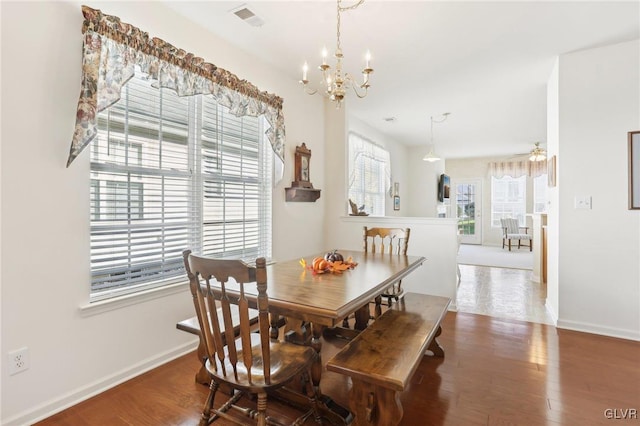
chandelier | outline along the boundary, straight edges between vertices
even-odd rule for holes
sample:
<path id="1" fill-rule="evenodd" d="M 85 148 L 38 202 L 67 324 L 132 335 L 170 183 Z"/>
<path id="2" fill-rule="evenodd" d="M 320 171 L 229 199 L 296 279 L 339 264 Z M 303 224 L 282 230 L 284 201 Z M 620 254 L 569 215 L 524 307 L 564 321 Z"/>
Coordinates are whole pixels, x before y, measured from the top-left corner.
<path id="1" fill-rule="evenodd" d="M 535 162 L 542 161 L 546 159 L 546 151 L 542 148 L 540 148 L 540 142 L 536 142 L 535 144 L 535 148 L 530 152 L 529 160 L 533 162 Z"/>
<path id="2" fill-rule="evenodd" d="M 430 131 L 431 139 L 431 145 L 429 146 L 429 150 L 425 156 L 423 157 L 423 161 L 431 162 L 435 162 L 441 160 L 434 152 L 435 146 L 434 141 L 433 130 L 433 126 L 434 122 L 437 123 L 441 123 L 445 121 L 451 113 L 447 112 L 442 114 L 442 118 L 435 120 L 433 116 L 430 117 L 431 123 Z"/>
<path id="3" fill-rule="evenodd" d="M 318 67 L 322 73 L 322 79 L 321 83 L 324 91 L 331 100 L 336 102 L 336 108 L 340 108 L 347 91 L 352 88 L 355 94 L 360 98 L 364 98 L 368 93 L 369 83 L 369 75 L 374 71 L 370 66 L 371 55 L 367 51 L 365 68 L 362 70 L 363 82 L 360 84 L 356 82 L 351 74 L 347 73 L 343 73 L 342 64 L 343 54 L 340 41 L 340 35 L 341 13 L 345 11 L 354 9 L 362 4 L 365 0 L 359 0 L 356 4 L 346 7 L 341 7 L 341 0 L 337 0 L 337 46 L 334 55 L 336 59 L 335 69 L 333 71 L 327 63 L 327 50 L 323 48 L 322 57 L 322 64 Z M 316 94 L 319 90 L 311 90 L 308 86 L 309 81 L 307 78 L 308 66 L 306 61 L 303 66 L 303 74 L 301 83 L 305 92 L 310 95 Z"/>

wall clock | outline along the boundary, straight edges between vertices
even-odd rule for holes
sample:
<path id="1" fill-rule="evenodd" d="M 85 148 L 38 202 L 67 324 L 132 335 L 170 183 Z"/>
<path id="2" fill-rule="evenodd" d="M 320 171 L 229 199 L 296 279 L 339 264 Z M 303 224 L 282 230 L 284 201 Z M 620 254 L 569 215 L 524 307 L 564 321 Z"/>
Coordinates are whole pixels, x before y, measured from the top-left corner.
<path id="1" fill-rule="evenodd" d="M 302 145 L 296 147 L 294 161 L 294 180 L 289 188 L 285 188 L 286 201 L 291 201 L 314 202 L 320 197 L 320 189 L 314 189 L 310 179 L 310 165 L 311 151 L 306 146 L 304 142 Z"/>
<path id="2" fill-rule="evenodd" d="M 306 146 L 304 142 L 302 145 L 296 147 L 295 155 L 294 168 L 295 179 L 291 186 L 310 188 L 314 188 L 310 181 L 310 173 L 309 169 L 310 163 L 311 151 Z"/>

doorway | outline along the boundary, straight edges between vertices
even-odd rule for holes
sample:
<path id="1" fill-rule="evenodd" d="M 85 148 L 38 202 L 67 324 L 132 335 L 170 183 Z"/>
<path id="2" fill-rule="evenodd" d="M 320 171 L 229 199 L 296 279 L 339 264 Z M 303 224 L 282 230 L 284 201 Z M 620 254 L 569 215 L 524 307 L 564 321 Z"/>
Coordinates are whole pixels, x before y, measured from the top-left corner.
<path id="1" fill-rule="evenodd" d="M 456 206 L 455 210 L 458 221 L 458 231 L 461 244 L 482 244 L 482 224 L 481 220 L 482 212 L 482 181 L 479 179 L 465 179 L 456 181 L 453 186 L 455 191 L 454 197 Z"/>

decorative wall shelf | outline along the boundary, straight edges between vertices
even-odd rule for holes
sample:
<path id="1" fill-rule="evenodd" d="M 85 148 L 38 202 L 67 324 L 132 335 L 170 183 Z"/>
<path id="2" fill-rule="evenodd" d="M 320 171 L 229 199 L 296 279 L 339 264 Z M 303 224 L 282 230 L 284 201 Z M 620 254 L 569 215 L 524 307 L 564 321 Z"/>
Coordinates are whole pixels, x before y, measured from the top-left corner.
<path id="1" fill-rule="evenodd" d="M 321 190 L 319 189 L 300 187 L 290 187 L 285 189 L 285 200 L 288 202 L 315 202 L 320 196 Z"/>

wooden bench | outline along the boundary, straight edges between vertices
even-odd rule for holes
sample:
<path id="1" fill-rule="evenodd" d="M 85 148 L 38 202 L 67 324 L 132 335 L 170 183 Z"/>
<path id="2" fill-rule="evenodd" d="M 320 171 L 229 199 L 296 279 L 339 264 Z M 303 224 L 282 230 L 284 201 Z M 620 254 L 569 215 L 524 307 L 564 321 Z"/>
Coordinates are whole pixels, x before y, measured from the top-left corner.
<path id="1" fill-rule="evenodd" d="M 176 328 L 183 331 L 199 336 L 199 343 L 197 351 L 198 358 L 202 364 L 200 369 L 196 374 L 195 379 L 197 383 L 200 383 L 208 386 L 210 383 L 210 377 L 205 367 L 206 357 L 206 352 L 203 340 L 202 341 L 200 327 L 197 316 L 192 317 L 181 321 L 176 324 Z M 235 326 L 234 329 L 234 337 L 238 337 L 240 330 L 240 321 L 237 306 L 233 305 L 232 304 L 231 309 L 232 320 Z M 258 311 L 249 308 L 250 323 L 252 331 L 257 330 L 258 316 Z M 222 318 L 222 314 L 221 307 L 217 309 L 219 318 Z M 223 340 L 225 340 L 224 332 L 223 334 Z"/>
<path id="2" fill-rule="evenodd" d="M 394 304 L 332 358 L 327 362 L 327 370 L 350 376 L 352 383 L 352 388 L 349 394 L 349 404 L 354 417 L 353 426 L 367 425 L 387 426 L 396 425 L 401 421 L 403 413 L 399 395 L 407 386 L 428 348 L 436 357 L 444 357 L 444 352 L 435 339 L 441 332 L 440 324 L 446 313 L 450 302 L 450 298 L 412 293 L 407 293 L 402 301 Z"/>

